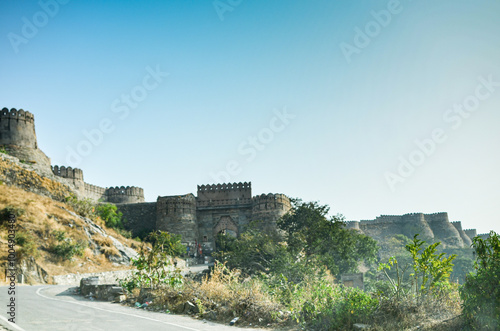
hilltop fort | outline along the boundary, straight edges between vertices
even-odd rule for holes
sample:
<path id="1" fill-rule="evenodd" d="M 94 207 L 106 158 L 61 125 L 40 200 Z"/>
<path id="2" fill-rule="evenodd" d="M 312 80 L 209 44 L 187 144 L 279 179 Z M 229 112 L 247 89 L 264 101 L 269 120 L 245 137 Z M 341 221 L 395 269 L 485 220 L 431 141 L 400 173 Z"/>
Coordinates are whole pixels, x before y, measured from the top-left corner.
<path id="1" fill-rule="evenodd" d="M 41 188 L 38 179 L 29 185 L 12 169 L 3 169 L 2 180 L 11 185 L 21 186 L 23 188 L 60 199 L 63 193 L 72 193 L 81 198 L 87 198 L 97 202 L 107 202 L 116 204 L 127 220 L 127 226 L 135 235 L 156 230 L 162 230 L 182 235 L 182 241 L 188 245 L 200 243 L 204 251 L 211 252 L 214 248 L 216 235 L 222 231 L 237 236 L 251 221 L 260 220 L 264 227 L 274 228 L 278 219 L 289 211 L 291 207 L 290 199 L 284 194 L 264 194 L 253 196 L 250 182 L 206 185 L 198 185 L 196 196 L 191 193 L 179 195 L 159 196 L 155 202 L 145 202 L 143 189 L 135 186 L 100 187 L 85 182 L 83 170 L 66 166 L 52 165 L 50 160 L 38 147 L 35 130 L 34 115 L 27 111 L 3 108 L 0 114 L 0 146 L 8 155 L 0 153 L 2 160 L 23 169 L 34 171 L 41 176 L 64 186 L 55 195 L 45 186 Z M 475 229 L 463 230 L 460 222 L 450 222 L 447 213 L 428 214 L 415 213 L 397 216 L 382 215 L 373 220 L 347 222 L 347 227 L 364 233 L 381 242 L 390 235 L 401 234 L 411 237 L 418 232 L 422 238 L 440 240 L 448 247 L 468 247 L 476 233 Z"/>

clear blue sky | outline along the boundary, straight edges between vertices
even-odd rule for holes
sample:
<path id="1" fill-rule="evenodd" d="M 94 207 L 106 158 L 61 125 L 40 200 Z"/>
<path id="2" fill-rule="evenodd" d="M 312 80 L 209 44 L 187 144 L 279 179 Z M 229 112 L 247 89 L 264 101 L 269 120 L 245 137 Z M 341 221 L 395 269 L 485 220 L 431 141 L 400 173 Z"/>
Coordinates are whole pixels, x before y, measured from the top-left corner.
<path id="1" fill-rule="evenodd" d="M 106 187 L 119 185 L 144 187 L 147 201 L 155 201 L 157 196 L 196 192 L 196 185 L 228 180 L 232 182 L 251 181 L 254 194 L 273 192 L 331 205 L 332 214 L 341 213 L 349 220 L 372 219 L 381 214 L 448 212 L 452 221 L 462 221 L 463 228 L 477 228 L 479 232 L 500 231 L 500 157 L 498 151 L 500 140 L 500 2 L 491 0 L 476 2 L 466 0 L 420 1 L 297 1 L 293 0 L 149 1 L 35 1 L 3 0 L 0 5 L 0 107 L 22 108 L 35 114 L 39 146 L 56 164 L 82 167 L 87 182 Z"/>

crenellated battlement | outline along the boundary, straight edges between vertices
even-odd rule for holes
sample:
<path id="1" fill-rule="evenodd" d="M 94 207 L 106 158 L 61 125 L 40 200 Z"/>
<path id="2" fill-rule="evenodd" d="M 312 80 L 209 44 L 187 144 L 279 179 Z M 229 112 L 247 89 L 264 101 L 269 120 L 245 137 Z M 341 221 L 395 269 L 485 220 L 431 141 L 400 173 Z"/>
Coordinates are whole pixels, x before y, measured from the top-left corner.
<path id="1" fill-rule="evenodd" d="M 251 183 L 249 182 L 241 182 L 237 183 L 225 183 L 221 184 L 203 185 L 199 185 L 197 186 L 198 190 L 198 192 L 216 192 L 232 190 L 244 190 L 251 189 Z"/>
<path id="2" fill-rule="evenodd" d="M 21 109 L 18 110 L 14 108 L 9 109 L 4 107 L 1 111 L 0 114 L 0 120 L 13 119 L 18 120 L 22 120 L 34 124 L 34 115 L 28 111 L 23 111 L 25 110 Z"/>
<path id="3" fill-rule="evenodd" d="M 465 229 L 464 231 L 467 236 L 472 240 L 473 238 L 477 236 L 477 230 L 475 229 Z"/>
<path id="4" fill-rule="evenodd" d="M 168 196 L 162 197 L 158 197 L 157 202 L 158 206 L 158 210 L 163 212 L 164 215 L 176 215 L 189 213 L 194 215 L 196 212 L 196 199 L 193 194 L 186 194 L 188 195 Z"/>
<path id="5" fill-rule="evenodd" d="M 253 206 L 253 211 L 260 210 L 270 210 L 272 209 L 287 210 L 291 208 L 290 199 L 286 195 L 282 194 L 274 194 L 270 193 L 268 194 L 263 194 L 256 196 L 252 198 Z"/>
<path id="6" fill-rule="evenodd" d="M 82 180 L 83 182 L 83 172 L 81 169 L 77 168 L 67 167 L 63 166 L 59 166 L 55 165 L 57 166 L 51 166 L 52 171 L 56 176 L 78 180 Z"/>
<path id="7" fill-rule="evenodd" d="M 10 109 L 4 108 L 0 112 L 0 145 L 13 146 L 35 150 L 37 149 L 37 143 L 34 122 L 34 116 L 29 112 L 22 109 L 18 110 L 14 108 Z M 21 152 L 20 155 L 16 155 L 15 149 L 11 155 L 25 159 L 30 159 L 26 155 L 26 151 Z"/>
<path id="8" fill-rule="evenodd" d="M 143 202 L 145 201 L 144 196 L 144 191 L 142 188 L 133 186 L 132 187 L 128 186 L 126 187 L 123 186 L 119 187 L 113 187 L 107 188 L 105 193 L 108 202 L 117 203 L 132 203 Z"/>
<path id="9" fill-rule="evenodd" d="M 143 197 L 144 195 L 144 191 L 142 188 L 133 186 L 132 187 L 128 186 L 126 187 L 122 186 L 120 187 L 116 186 L 118 187 L 113 187 L 107 188 L 106 194 L 109 196 L 117 195 L 122 196 L 124 195 L 129 196 L 139 196 Z"/>
<path id="10" fill-rule="evenodd" d="M 197 192 L 197 202 L 199 207 L 212 207 L 217 206 L 240 205 L 247 205 L 252 203 L 251 182 L 239 183 L 230 183 L 207 185 L 199 185 Z"/>

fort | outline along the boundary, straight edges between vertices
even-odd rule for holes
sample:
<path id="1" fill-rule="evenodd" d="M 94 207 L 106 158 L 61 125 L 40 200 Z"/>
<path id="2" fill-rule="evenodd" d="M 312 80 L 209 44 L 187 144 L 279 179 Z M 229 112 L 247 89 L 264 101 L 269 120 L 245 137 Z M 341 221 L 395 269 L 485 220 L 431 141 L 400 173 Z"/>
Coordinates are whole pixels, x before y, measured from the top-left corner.
<path id="1" fill-rule="evenodd" d="M 127 221 L 126 225 L 136 236 L 156 230 L 162 230 L 181 235 L 183 243 L 191 247 L 196 243 L 208 254 L 215 249 L 215 237 L 221 232 L 236 236 L 242 232 L 250 222 L 258 220 L 263 230 L 276 228 L 276 221 L 291 209 L 290 199 L 284 194 L 264 194 L 253 196 L 251 182 L 202 185 L 197 186 L 196 196 L 191 193 L 167 196 L 159 196 L 155 202 L 145 202 L 143 188 L 132 186 L 101 187 L 84 182 L 83 170 L 66 166 L 52 165 L 50 160 L 38 147 L 35 130 L 34 117 L 29 111 L 3 108 L 0 113 L 0 148 L 24 166 L 29 166 L 42 176 L 65 185 L 76 197 L 89 199 L 95 202 L 115 203 Z M 411 238 L 417 232 L 422 239 L 442 241 L 447 247 L 469 247 L 472 239 L 477 233 L 475 229 L 463 230 L 460 222 L 450 222 L 446 212 L 432 214 L 414 213 L 402 215 L 382 215 L 373 220 L 350 221 L 346 223 L 347 228 L 362 232 L 380 241 L 397 234 L 403 234 Z M 8 157 L 1 153 L 2 158 Z"/>

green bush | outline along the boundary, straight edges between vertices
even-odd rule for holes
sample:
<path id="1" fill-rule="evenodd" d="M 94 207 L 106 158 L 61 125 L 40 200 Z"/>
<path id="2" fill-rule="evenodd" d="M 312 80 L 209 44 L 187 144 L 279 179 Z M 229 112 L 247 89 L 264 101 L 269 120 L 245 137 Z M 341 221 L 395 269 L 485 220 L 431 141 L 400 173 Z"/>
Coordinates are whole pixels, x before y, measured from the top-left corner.
<path id="1" fill-rule="evenodd" d="M 137 269 L 132 276 L 127 279 L 120 280 L 120 284 L 129 291 L 137 287 L 147 287 L 156 288 L 161 284 L 165 284 L 173 287 L 183 285 L 183 277 L 180 272 L 180 269 L 175 266 L 172 259 L 185 253 L 186 249 L 181 243 L 181 236 L 161 231 L 151 233 L 147 239 L 151 242 L 153 247 L 149 250 L 144 248 L 140 250 L 137 259 L 132 259 L 132 263 Z"/>
<path id="2" fill-rule="evenodd" d="M 95 209 L 97 216 L 104 220 L 106 226 L 111 228 L 120 229 L 124 229 L 122 218 L 122 213 L 117 210 L 117 206 L 113 204 L 107 203 L 99 204 Z"/>
<path id="3" fill-rule="evenodd" d="M 21 260 L 31 256 L 36 258 L 39 255 L 38 250 L 38 246 L 36 242 L 35 236 L 30 233 L 22 230 L 16 232 L 15 239 L 16 244 L 18 247 L 16 253 L 18 259 Z"/>
<path id="4" fill-rule="evenodd" d="M 64 231 L 54 231 L 52 234 L 56 242 L 56 243 L 51 246 L 49 250 L 58 257 L 64 260 L 71 260 L 75 256 L 82 257 L 85 249 L 87 246 L 85 242 L 76 242 L 72 239 L 66 237 Z"/>
<path id="5" fill-rule="evenodd" d="M 469 274 L 464 285 L 460 289 L 460 294 L 463 301 L 463 313 L 467 324 L 474 329 L 489 330 L 500 330 L 500 238 L 498 234 L 492 231 L 487 239 L 484 240 L 479 237 L 475 237 L 473 241 L 473 246 L 476 253 L 476 259 L 475 264 L 476 274 Z"/>
<path id="6" fill-rule="evenodd" d="M 446 253 L 437 253 L 437 248 L 442 242 L 436 242 L 426 247 L 425 246 L 425 241 L 418 239 L 418 234 L 416 234 L 411 243 L 406 245 L 406 248 L 411 255 L 413 260 L 412 265 L 414 272 L 411 276 L 413 276 L 414 286 L 417 298 L 422 295 L 434 292 L 439 292 L 442 286 L 446 288 L 449 284 L 449 278 L 453 268 L 453 261 L 456 257 L 455 253 L 446 257 Z"/>
<path id="7" fill-rule="evenodd" d="M 339 330 L 350 329 L 354 323 L 361 323 L 368 322 L 372 314 L 378 306 L 378 300 L 372 297 L 368 294 L 357 288 L 348 288 L 341 285 L 335 285 L 323 280 L 315 282 L 312 286 L 305 285 L 300 287 L 295 294 L 296 298 L 306 298 L 303 302 L 299 310 L 295 310 L 293 314 L 296 320 L 304 327 L 310 330 Z"/>
<path id="8" fill-rule="evenodd" d="M 6 206 L 5 208 L 0 211 L 0 221 L 2 224 L 6 221 L 8 221 L 10 215 L 15 215 L 13 216 L 19 217 L 25 214 L 25 209 L 17 207 L 11 206 Z"/>

